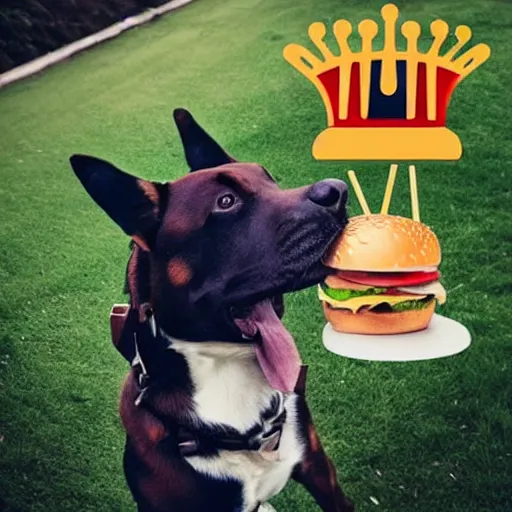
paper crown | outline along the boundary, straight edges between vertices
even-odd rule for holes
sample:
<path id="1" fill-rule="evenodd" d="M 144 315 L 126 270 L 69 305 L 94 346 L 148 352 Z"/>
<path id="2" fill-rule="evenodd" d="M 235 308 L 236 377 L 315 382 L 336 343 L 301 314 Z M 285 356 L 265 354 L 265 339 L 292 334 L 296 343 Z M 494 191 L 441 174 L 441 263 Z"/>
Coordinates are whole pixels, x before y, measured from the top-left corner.
<path id="1" fill-rule="evenodd" d="M 448 104 L 456 85 L 490 57 L 490 48 L 484 44 L 479 44 L 458 55 L 471 38 L 471 28 L 459 25 L 455 30 L 456 43 L 444 54 L 440 54 L 441 47 L 449 35 L 449 25 L 441 20 L 434 20 L 429 27 L 434 41 L 424 54 L 417 49 L 422 27 L 416 21 L 407 21 L 401 25 L 401 32 L 406 40 L 406 51 L 398 50 L 396 44 L 396 27 L 399 11 L 394 4 L 386 4 L 381 10 L 384 26 L 384 46 L 382 50 L 373 50 L 373 41 L 380 29 L 375 21 L 366 18 L 358 24 L 358 32 L 361 38 L 361 51 L 352 51 L 348 39 L 352 31 L 352 24 L 343 19 L 334 22 L 333 31 L 340 50 L 340 55 L 333 54 L 324 41 L 326 30 L 325 23 L 315 22 L 309 26 L 309 36 L 322 55 L 323 61 L 301 45 L 288 44 L 284 50 L 284 58 L 315 85 L 323 100 L 327 113 L 328 128 L 317 137 L 313 145 L 313 156 L 317 159 L 342 160 L 458 160 L 462 153 L 461 143 L 457 135 L 445 127 Z"/>

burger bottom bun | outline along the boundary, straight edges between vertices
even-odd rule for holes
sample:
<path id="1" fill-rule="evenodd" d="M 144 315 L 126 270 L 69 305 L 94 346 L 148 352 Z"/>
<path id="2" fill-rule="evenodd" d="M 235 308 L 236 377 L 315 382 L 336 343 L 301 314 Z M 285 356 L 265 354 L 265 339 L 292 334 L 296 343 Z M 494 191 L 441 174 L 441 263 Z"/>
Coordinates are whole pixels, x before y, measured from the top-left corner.
<path id="1" fill-rule="evenodd" d="M 436 301 L 432 300 L 428 307 L 420 310 L 413 310 L 401 312 L 377 313 L 367 310 L 360 311 L 356 313 L 345 309 L 334 309 L 328 306 L 326 302 L 323 302 L 324 313 L 328 321 L 336 331 L 340 332 L 358 334 L 399 334 L 419 331 L 427 328 L 435 311 Z"/>

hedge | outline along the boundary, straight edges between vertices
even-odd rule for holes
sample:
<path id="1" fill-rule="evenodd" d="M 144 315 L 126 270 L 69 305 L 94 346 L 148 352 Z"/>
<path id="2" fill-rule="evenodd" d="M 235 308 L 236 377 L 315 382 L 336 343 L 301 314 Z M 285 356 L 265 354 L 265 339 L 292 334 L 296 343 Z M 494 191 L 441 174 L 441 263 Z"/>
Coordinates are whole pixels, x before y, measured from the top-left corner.
<path id="1" fill-rule="evenodd" d="M 127 17 L 141 12 L 146 9 L 165 3 L 168 0 L 4 0 L 0 0 L 0 73 L 22 64 L 81 38 L 85 37 Z"/>

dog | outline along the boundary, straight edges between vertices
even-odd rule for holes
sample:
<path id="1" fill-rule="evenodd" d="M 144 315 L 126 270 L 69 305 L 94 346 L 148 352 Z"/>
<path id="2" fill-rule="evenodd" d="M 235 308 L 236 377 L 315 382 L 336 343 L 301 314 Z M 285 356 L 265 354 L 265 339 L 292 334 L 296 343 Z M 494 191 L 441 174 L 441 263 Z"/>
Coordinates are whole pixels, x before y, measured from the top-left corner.
<path id="1" fill-rule="evenodd" d="M 282 190 L 262 165 L 236 162 L 184 109 L 176 109 L 173 114 L 191 173 L 165 184 L 140 179 L 124 172 L 105 161 L 85 155 L 74 155 L 69 159 L 74 172 L 91 197 L 132 239 L 132 250 L 127 267 L 126 288 L 130 298 L 130 306 L 114 308 L 111 323 L 114 344 L 131 365 L 120 399 L 120 414 L 126 433 L 124 467 L 127 483 L 140 512 L 251 512 L 267 510 L 265 502 L 280 492 L 291 477 L 305 486 L 323 512 L 351 512 L 354 507 L 338 485 L 335 468 L 321 445 L 305 399 L 306 372 L 292 338 L 281 322 L 284 311 L 283 294 L 318 284 L 330 273 L 320 260 L 347 224 L 347 186 L 343 181 L 331 179 L 293 190 Z"/>

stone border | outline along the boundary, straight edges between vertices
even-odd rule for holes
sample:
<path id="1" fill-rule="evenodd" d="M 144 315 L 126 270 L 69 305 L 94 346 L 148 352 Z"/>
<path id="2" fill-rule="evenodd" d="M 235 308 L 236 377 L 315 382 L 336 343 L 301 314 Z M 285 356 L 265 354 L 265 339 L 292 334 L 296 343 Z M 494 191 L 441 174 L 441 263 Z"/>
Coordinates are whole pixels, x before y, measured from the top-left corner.
<path id="1" fill-rule="evenodd" d="M 36 74 L 53 65 L 66 59 L 75 54 L 107 40 L 111 39 L 130 29 L 141 25 L 169 12 L 191 3 L 194 0 L 172 0 L 158 7 L 149 9 L 138 15 L 129 17 L 100 31 L 56 50 L 10 70 L 0 75 L 0 89 L 10 84 Z"/>

